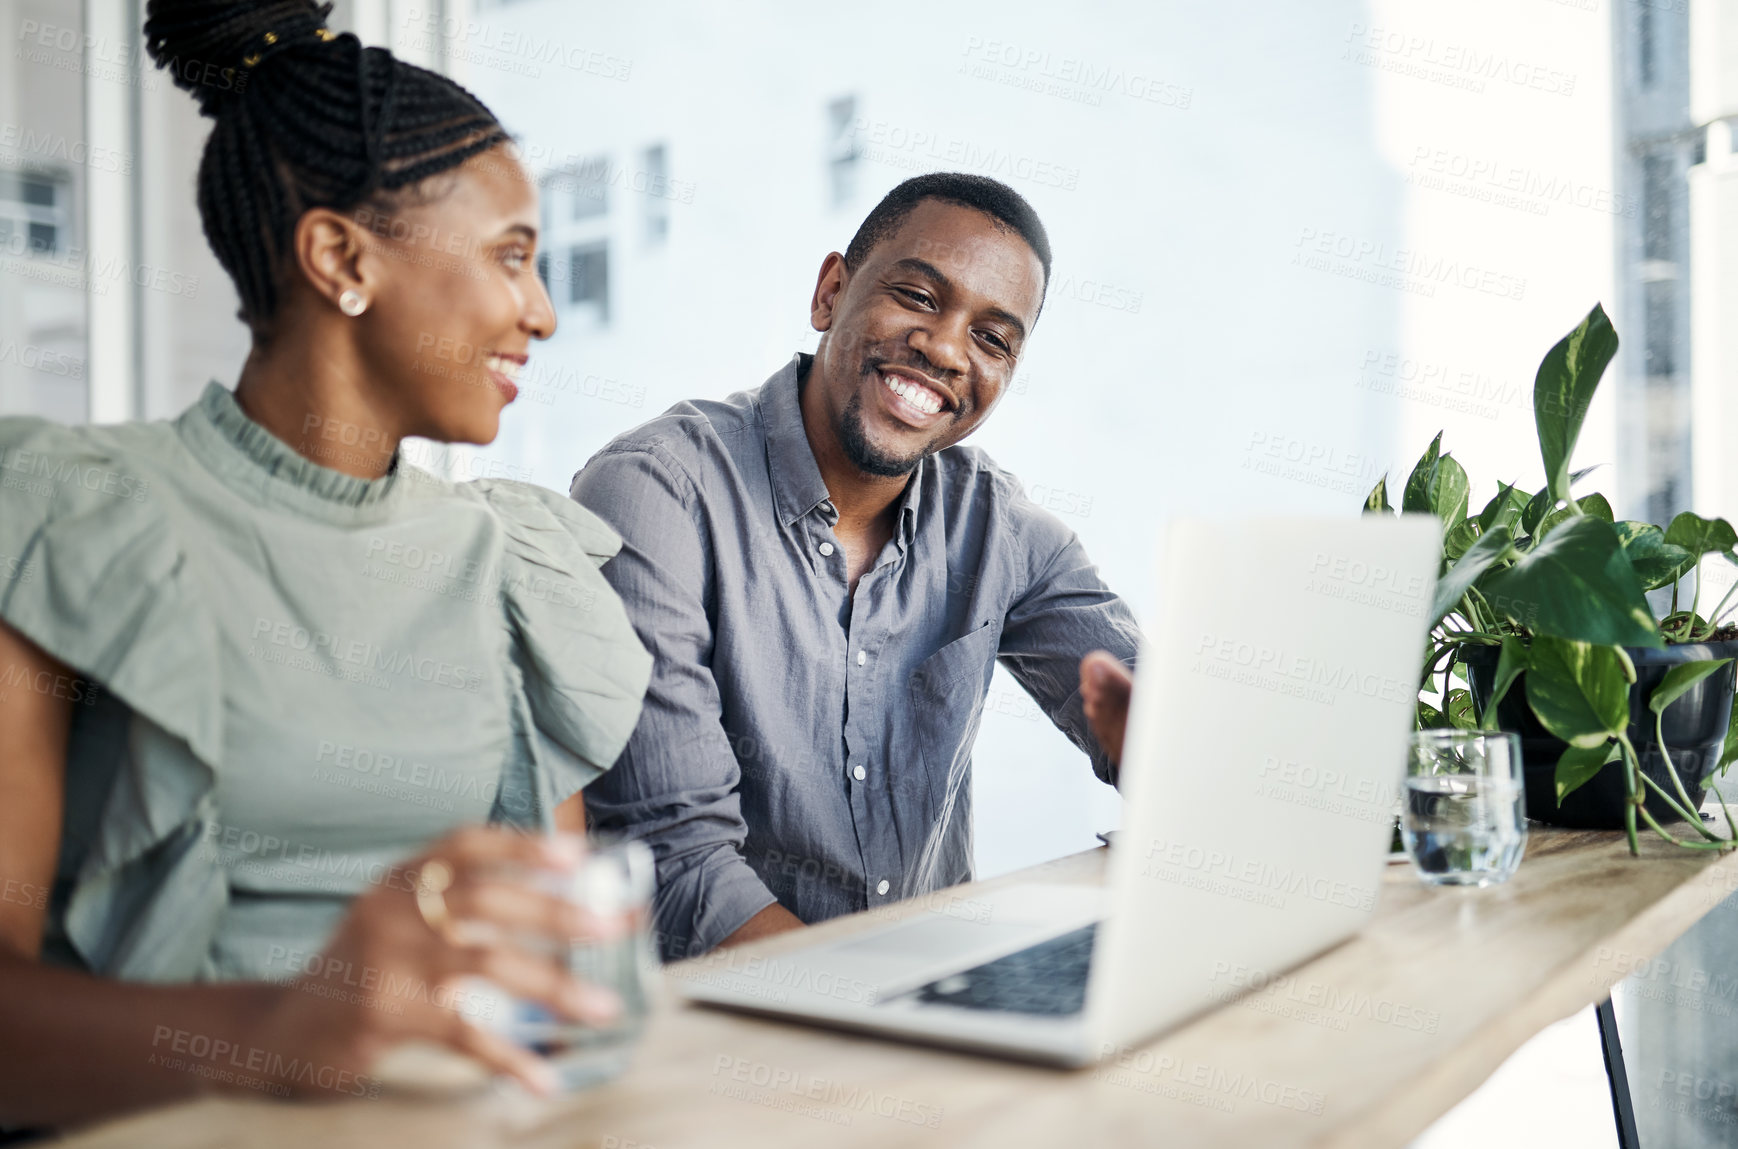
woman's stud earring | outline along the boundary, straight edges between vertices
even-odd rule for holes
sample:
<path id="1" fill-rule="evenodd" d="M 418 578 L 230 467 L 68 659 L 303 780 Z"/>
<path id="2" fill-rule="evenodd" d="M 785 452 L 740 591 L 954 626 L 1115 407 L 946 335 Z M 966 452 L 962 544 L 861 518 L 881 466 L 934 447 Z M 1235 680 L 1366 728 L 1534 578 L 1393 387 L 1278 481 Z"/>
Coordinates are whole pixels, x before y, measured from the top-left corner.
<path id="1" fill-rule="evenodd" d="M 338 305 L 343 314 L 349 317 L 357 317 L 365 311 L 368 305 L 361 295 L 353 289 L 345 289 L 338 298 Z"/>

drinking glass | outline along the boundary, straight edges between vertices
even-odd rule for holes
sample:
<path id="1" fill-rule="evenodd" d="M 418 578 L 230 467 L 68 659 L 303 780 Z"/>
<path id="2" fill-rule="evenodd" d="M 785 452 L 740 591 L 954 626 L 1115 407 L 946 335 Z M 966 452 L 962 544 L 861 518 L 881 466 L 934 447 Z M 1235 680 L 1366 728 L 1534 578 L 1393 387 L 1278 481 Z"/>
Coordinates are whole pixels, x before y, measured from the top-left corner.
<path id="1" fill-rule="evenodd" d="M 629 927 L 619 936 L 603 940 L 575 939 L 565 947 L 566 965 L 577 978 L 617 994 L 622 1008 L 614 1023 L 603 1026 L 580 1024 L 556 1015 L 537 1003 L 502 997 L 495 1026 L 510 1039 L 547 1058 L 564 1089 L 574 1091 L 613 1078 L 626 1069 L 633 1049 L 645 1026 L 659 979 L 659 962 L 650 927 L 650 903 L 655 883 L 652 851 L 640 840 L 598 841 L 595 837 L 581 866 L 555 890 L 598 914 L 626 915 Z"/>
<path id="2" fill-rule="evenodd" d="M 1404 846 L 1418 875 L 1429 884 L 1484 886 L 1502 883 L 1512 876 L 1522 857 L 1527 837 L 1520 742 L 1517 734 L 1460 730 L 1434 729 L 1415 733 L 1407 770 L 1401 830 Z"/>

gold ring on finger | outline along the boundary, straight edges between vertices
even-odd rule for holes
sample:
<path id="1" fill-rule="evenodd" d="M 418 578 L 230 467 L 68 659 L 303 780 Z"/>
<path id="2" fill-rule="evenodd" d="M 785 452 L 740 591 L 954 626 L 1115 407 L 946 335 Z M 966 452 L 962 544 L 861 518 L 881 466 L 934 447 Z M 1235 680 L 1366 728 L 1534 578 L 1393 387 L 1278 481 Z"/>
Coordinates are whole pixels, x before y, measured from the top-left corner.
<path id="1" fill-rule="evenodd" d="M 452 918 L 443 894 L 452 885 L 454 878 L 453 870 L 449 864 L 439 859 L 431 859 L 420 866 L 415 887 L 416 904 L 422 918 L 431 929 L 444 938 L 451 936 Z"/>

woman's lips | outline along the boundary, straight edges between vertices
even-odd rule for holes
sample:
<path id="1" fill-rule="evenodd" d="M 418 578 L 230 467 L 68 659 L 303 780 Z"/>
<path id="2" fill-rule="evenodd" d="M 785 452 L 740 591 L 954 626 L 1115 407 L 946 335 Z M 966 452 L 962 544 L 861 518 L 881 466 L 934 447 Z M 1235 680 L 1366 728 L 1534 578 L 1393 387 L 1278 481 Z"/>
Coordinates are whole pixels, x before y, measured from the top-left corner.
<path id="1" fill-rule="evenodd" d="M 492 382 L 508 403 L 514 401 L 519 393 L 516 378 L 520 371 L 527 361 L 527 357 L 492 353 L 484 357 L 484 365 Z"/>

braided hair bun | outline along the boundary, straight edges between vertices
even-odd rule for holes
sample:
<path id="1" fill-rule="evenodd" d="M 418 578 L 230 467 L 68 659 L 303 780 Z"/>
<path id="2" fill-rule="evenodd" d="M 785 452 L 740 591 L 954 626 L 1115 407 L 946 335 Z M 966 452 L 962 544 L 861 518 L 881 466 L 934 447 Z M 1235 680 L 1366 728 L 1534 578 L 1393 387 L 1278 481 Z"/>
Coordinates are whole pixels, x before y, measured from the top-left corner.
<path id="1" fill-rule="evenodd" d="M 231 0 L 188 0 L 182 3 L 152 3 L 146 25 L 147 47 L 158 66 L 168 71 L 176 84 L 194 96 L 204 114 L 215 117 L 226 98 L 244 92 L 253 74 L 267 60 L 289 51 L 310 52 L 315 43 L 326 43 L 330 34 L 321 35 L 331 4 L 316 5 L 308 0 L 262 0 L 256 3 L 236 3 Z"/>
<path id="2" fill-rule="evenodd" d="M 260 338 L 268 335 L 288 267 L 295 224 L 303 213 L 316 207 L 346 212 L 367 204 L 389 210 L 421 181 L 452 169 L 511 138 L 490 111 L 464 88 L 445 77 L 399 60 L 383 48 L 365 48 L 353 34 L 335 34 L 324 26 L 332 4 L 302 0 L 148 0 L 144 33 L 150 54 L 216 123 L 203 151 L 198 176 L 198 202 L 206 238 L 239 290 L 242 317 Z"/>

